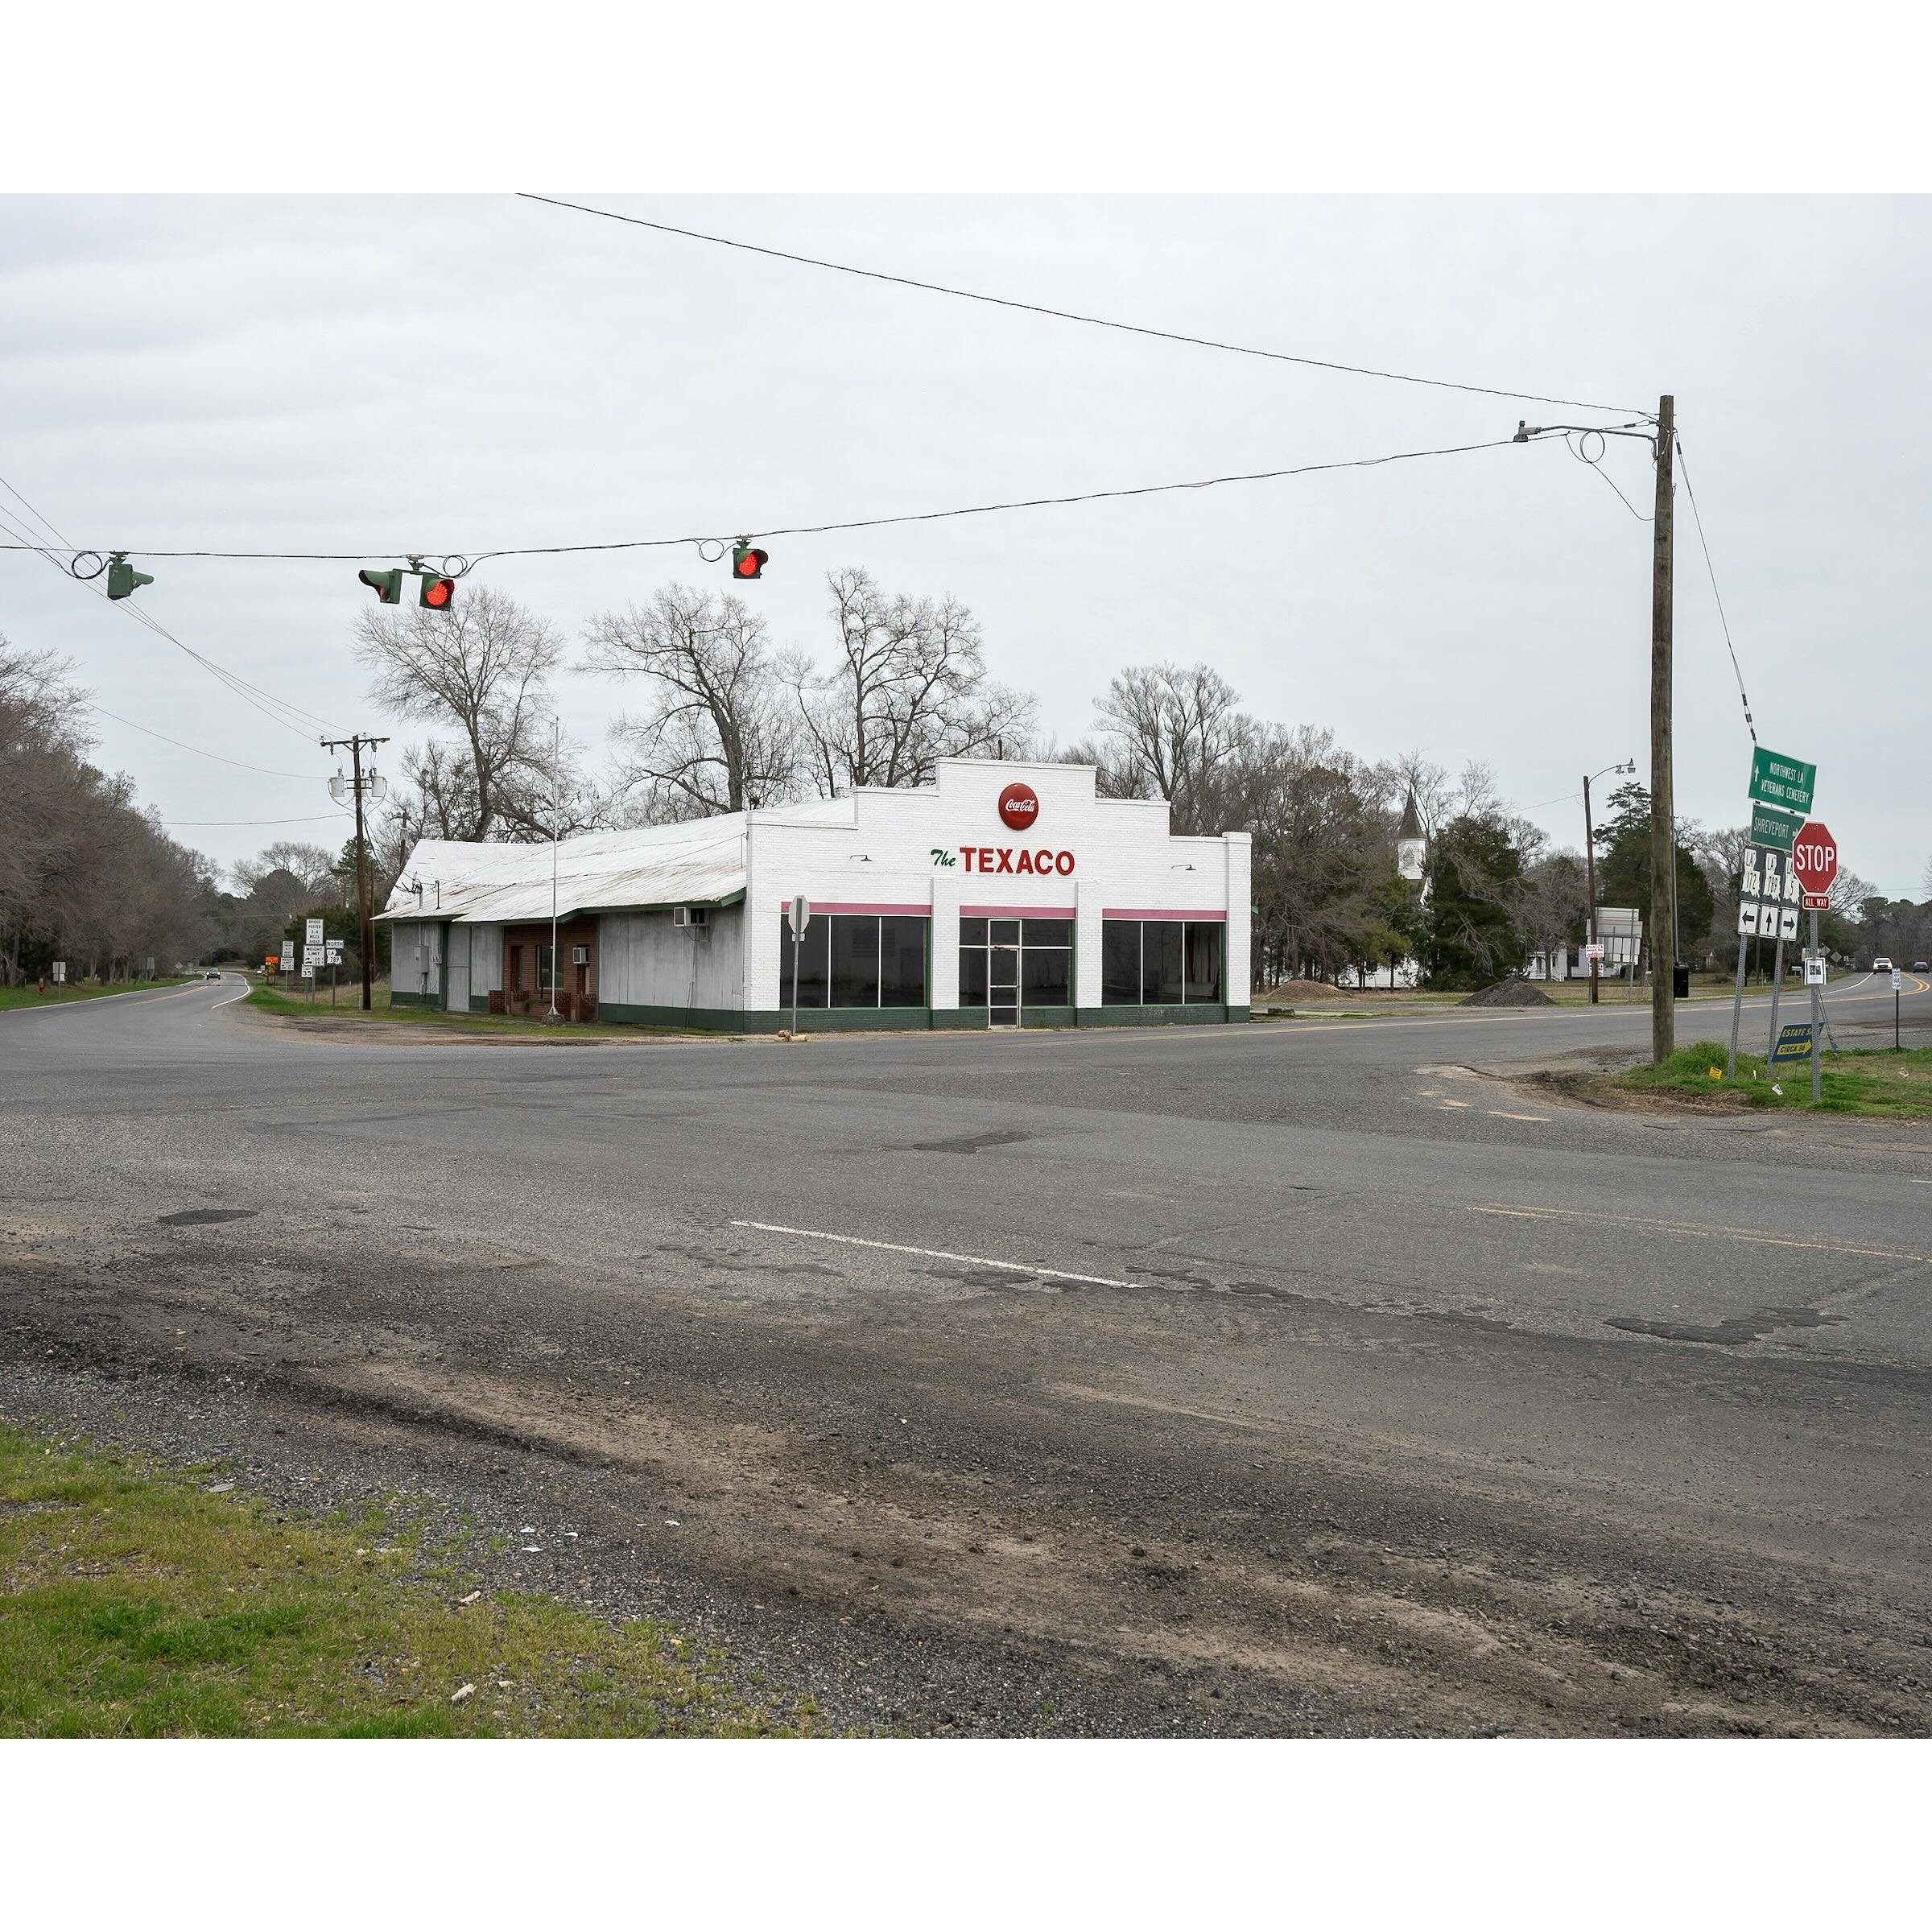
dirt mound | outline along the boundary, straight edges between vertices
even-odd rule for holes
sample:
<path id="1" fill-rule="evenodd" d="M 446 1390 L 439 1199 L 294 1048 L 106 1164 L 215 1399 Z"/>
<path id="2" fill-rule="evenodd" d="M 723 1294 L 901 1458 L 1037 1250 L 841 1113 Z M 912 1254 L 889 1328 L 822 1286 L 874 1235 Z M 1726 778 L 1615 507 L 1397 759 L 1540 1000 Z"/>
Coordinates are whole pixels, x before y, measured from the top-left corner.
<path id="1" fill-rule="evenodd" d="M 1343 997 L 1341 990 L 1327 983 L 1305 978 L 1294 978 L 1283 982 L 1269 989 L 1269 997 L 1311 999 Z"/>
<path id="2" fill-rule="evenodd" d="M 1542 990 L 1524 980 L 1512 977 L 1472 993 L 1458 1003 L 1462 1006 L 1529 1006 L 1552 1005 L 1555 1004 Z"/>

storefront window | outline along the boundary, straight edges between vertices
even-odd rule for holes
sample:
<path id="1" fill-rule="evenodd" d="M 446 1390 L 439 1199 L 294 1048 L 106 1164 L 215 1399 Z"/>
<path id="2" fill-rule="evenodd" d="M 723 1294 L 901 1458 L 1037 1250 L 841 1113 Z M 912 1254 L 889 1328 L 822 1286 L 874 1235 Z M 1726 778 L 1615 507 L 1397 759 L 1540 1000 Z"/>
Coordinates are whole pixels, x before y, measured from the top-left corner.
<path id="1" fill-rule="evenodd" d="M 1219 1003 L 1222 998 L 1224 927 L 1220 922 L 1166 920 L 1104 921 L 1102 935 L 1102 999 L 1108 1005 Z"/>
<path id="2" fill-rule="evenodd" d="M 537 949 L 537 990 L 541 993 L 549 993 L 555 988 L 555 951 L 549 945 L 541 945 Z"/>
<path id="3" fill-rule="evenodd" d="M 901 915 L 881 919 L 880 1005 L 885 1007 L 924 1007 L 927 1003 L 927 945 L 930 920 Z"/>
<path id="4" fill-rule="evenodd" d="M 812 917 L 798 946 L 797 1003 L 801 1009 L 919 1007 L 927 1004 L 927 939 L 929 922 L 925 917 L 819 914 Z M 794 943 L 788 919 L 780 918 L 779 1005 L 791 1005 Z"/>
<path id="5" fill-rule="evenodd" d="M 801 1007 L 824 1008 L 827 1004 L 830 919 L 822 915 L 812 918 L 796 947 L 796 1003 Z M 780 939 L 780 1005 L 788 1006 L 793 1003 L 795 948 L 789 919 L 782 917 Z"/>
<path id="6" fill-rule="evenodd" d="M 1179 922 L 1143 922 L 1142 931 L 1142 1004 L 1180 1004 L 1183 997 L 1183 930 Z"/>
<path id="7" fill-rule="evenodd" d="M 1141 926 L 1138 921 L 1105 921 L 1102 931 L 1102 998 L 1104 1005 L 1138 1005 L 1141 998 Z"/>
<path id="8" fill-rule="evenodd" d="M 1185 925 L 1185 965 L 1184 998 L 1188 1002 L 1220 1002 L 1221 996 L 1223 926 L 1191 921 Z"/>

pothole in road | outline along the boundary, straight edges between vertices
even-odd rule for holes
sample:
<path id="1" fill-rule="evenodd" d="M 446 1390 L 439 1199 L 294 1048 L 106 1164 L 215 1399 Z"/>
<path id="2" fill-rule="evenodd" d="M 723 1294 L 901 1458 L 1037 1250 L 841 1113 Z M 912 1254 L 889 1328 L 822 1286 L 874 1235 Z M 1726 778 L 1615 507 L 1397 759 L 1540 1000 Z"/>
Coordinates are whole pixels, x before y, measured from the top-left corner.
<path id="1" fill-rule="evenodd" d="M 991 1130 L 955 1138 L 909 1145 L 890 1151 L 919 1151 L 940 1153 L 972 1154 L 984 1150 L 1022 1142 L 1034 1137 L 1028 1131 L 1014 1129 Z"/>
<path id="2" fill-rule="evenodd" d="M 233 1208 L 204 1208 L 185 1210 L 159 1217 L 159 1224 L 171 1226 L 189 1226 L 215 1224 L 255 1217 L 257 1211 Z"/>
<path id="3" fill-rule="evenodd" d="M 1703 1325 L 1646 1321 L 1632 1318 L 1610 1318 L 1606 1324 L 1619 1330 L 1673 1340 L 1732 1346 L 1761 1340 L 1774 1330 L 1785 1327 L 1812 1328 L 1843 1323 L 1847 1317 L 1801 1307 L 1763 1308 L 1751 1315 L 1729 1317 L 1715 1325 Z"/>

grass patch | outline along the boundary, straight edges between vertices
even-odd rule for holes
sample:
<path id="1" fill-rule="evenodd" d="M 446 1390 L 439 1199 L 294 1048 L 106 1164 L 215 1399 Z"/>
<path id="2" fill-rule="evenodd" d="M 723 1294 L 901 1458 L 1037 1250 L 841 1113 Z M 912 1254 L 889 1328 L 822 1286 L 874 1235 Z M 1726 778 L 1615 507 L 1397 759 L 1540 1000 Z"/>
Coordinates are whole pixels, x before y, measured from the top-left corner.
<path id="1" fill-rule="evenodd" d="M 188 984 L 200 976 L 167 976 L 136 983 L 94 984 L 69 984 L 57 987 L 50 982 L 45 994 L 39 992 L 37 984 L 14 987 L 0 987 L 0 1010 L 47 1005 L 68 1005 L 109 996 Z"/>
<path id="2" fill-rule="evenodd" d="M 1741 1100 L 1755 1108 L 1812 1108 L 1809 1062 L 1781 1067 L 1773 1080 L 1764 1055 L 1739 1054 L 1735 1079 L 1722 1078 L 1728 1050 L 1723 1042 L 1705 1040 L 1680 1049 L 1661 1066 L 1636 1067 L 1616 1076 L 1616 1084 L 1634 1090 L 1676 1093 L 1705 1099 L 1723 1096 L 1728 1105 Z M 1909 1117 L 1932 1117 L 1932 1049 L 1910 1049 L 1901 1053 L 1880 1049 L 1823 1053 L 1821 1063 L 1821 1098 L 1816 1111 Z"/>
<path id="3" fill-rule="evenodd" d="M 16 1736 L 736 1736 L 799 1734 L 815 1728 L 811 1703 L 782 1715 L 753 1704 L 724 1684 L 714 1660 L 671 1627 L 645 1620 L 615 1626 L 548 1598 L 499 1592 L 458 1603 L 473 1588 L 409 1530 L 374 1513 L 358 1524 L 279 1520 L 251 1500 L 208 1493 L 206 1476 L 152 1471 L 113 1452 L 49 1447 L 0 1424 L 0 1735 Z"/>
<path id="4" fill-rule="evenodd" d="M 600 1022 L 554 1026 L 519 1016 L 453 1013 L 435 1008 L 388 1004 L 386 989 L 377 988 L 369 1013 L 360 1009 L 358 988 L 332 1008 L 324 997 L 312 1005 L 307 996 L 291 997 L 258 984 L 250 991 L 246 1002 L 265 1011 L 298 1018 L 329 1018 L 360 1024 L 378 1021 L 549 1043 L 563 1043 L 588 1038 L 634 1038 L 645 1036 L 689 1037 L 687 1030 Z M 706 1034 L 707 1040 L 735 1037 Z"/>

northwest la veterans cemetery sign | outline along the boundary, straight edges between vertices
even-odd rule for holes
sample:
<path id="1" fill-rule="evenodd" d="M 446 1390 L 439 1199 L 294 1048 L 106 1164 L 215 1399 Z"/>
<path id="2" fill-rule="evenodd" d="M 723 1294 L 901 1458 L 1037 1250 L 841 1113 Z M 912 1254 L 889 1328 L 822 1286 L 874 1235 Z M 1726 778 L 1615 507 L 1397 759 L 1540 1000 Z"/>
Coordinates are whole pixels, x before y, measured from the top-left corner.
<path id="1" fill-rule="evenodd" d="M 1748 798 L 1797 814 L 1809 813 L 1812 805 L 1816 771 L 1816 765 L 1793 759 L 1759 746 L 1754 749 Z"/>

